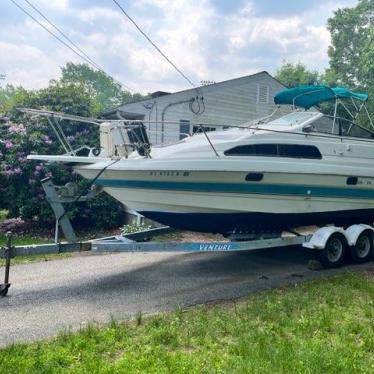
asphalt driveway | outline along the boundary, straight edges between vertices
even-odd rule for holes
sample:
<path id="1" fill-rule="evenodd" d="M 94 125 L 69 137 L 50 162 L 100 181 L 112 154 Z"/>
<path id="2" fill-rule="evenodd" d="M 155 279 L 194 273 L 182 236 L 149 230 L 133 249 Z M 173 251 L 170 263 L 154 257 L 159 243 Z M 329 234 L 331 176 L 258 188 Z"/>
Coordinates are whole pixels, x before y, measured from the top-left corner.
<path id="1" fill-rule="evenodd" d="M 81 256 L 45 262 L 17 265 L 11 269 L 11 277 L 12 285 L 6 298 L 0 298 L 0 345 L 21 341 L 29 341 L 52 336 L 64 329 L 77 329 L 93 321 L 101 323 L 114 318 L 121 319 L 133 316 L 140 312 L 151 313 L 223 300 L 233 299 L 248 295 L 257 291 L 318 277 L 327 276 L 343 270 L 313 271 L 307 268 L 308 260 L 313 258 L 312 253 L 300 247 L 283 247 L 242 253 L 129 253 Z M 350 267 L 355 269 L 374 268 L 374 262 L 363 265 Z"/>

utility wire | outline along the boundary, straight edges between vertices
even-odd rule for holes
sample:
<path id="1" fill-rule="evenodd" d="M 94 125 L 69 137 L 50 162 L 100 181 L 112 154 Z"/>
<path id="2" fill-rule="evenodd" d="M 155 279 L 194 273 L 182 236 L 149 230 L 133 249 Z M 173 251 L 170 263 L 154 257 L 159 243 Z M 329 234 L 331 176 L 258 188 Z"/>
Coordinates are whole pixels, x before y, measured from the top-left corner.
<path id="1" fill-rule="evenodd" d="M 148 41 L 166 60 L 191 86 L 195 88 L 196 86 L 173 62 L 165 55 L 162 51 L 150 38 L 137 24 L 129 15 L 124 9 L 118 2 L 117 0 L 113 0 L 113 1 L 122 12 L 128 19 Z"/>
<path id="2" fill-rule="evenodd" d="M 75 43 L 58 27 L 51 21 L 34 5 L 28 0 L 24 0 L 27 4 L 39 14 L 43 19 L 47 21 L 49 25 L 50 25 L 72 45 L 83 55 L 88 59 L 90 60 L 92 64 L 96 67 L 97 70 L 103 71 L 103 69 L 97 64 Z"/>
<path id="3" fill-rule="evenodd" d="M 104 74 L 114 80 L 114 78 L 112 77 L 100 68 L 97 67 L 95 63 L 91 62 L 91 60 L 78 52 L 74 49 L 67 43 L 57 35 L 50 30 L 46 27 L 40 22 L 31 14 L 20 5 L 14 0 L 10 0 L 14 5 L 18 7 L 21 11 L 27 15 L 35 22 L 51 35 L 66 47 L 69 49 L 76 55 L 85 61 L 90 65 Z M 122 83 L 117 81 L 117 82 L 130 91 L 131 91 L 135 92 L 127 86 Z M 48 20 L 46 21 L 50 23 Z"/>

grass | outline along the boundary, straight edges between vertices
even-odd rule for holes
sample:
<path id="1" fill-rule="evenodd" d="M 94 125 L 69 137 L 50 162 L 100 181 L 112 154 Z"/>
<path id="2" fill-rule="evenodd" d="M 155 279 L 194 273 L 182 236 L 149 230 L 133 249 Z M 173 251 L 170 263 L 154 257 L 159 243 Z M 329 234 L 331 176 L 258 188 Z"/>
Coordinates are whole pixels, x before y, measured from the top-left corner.
<path id="1" fill-rule="evenodd" d="M 366 273 L 350 273 L 332 278 L 300 284 L 287 288 L 262 292 L 241 301 L 213 306 L 200 307 L 185 311 L 180 310 L 170 313 L 148 317 L 139 314 L 132 322 L 112 322 L 105 326 L 90 326 L 75 333 L 65 331 L 52 340 L 26 344 L 15 344 L 0 350 L 0 373 L 59 373 L 67 371 L 73 373 L 368 373 L 374 373 L 374 278 Z"/>
<path id="2" fill-rule="evenodd" d="M 181 241 L 182 236 L 182 232 L 180 231 L 173 231 L 171 232 L 162 234 L 154 236 L 151 240 L 154 242 L 177 242 Z"/>
<path id="3" fill-rule="evenodd" d="M 7 219 L 8 212 L 7 210 L 1 209 L 0 210 L 0 223 L 4 221 L 5 221 L 6 217 Z"/>

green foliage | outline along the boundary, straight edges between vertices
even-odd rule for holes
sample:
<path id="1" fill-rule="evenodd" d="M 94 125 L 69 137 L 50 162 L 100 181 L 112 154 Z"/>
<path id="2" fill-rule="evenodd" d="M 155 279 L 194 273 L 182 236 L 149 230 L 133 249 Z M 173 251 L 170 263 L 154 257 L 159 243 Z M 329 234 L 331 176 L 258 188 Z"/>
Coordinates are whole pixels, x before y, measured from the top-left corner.
<path id="1" fill-rule="evenodd" d="M 292 87 L 300 85 L 305 85 L 314 84 L 318 83 L 320 77 L 318 71 L 311 71 L 307 70 L 306 66 L 300 62 L 293 64 L 289 62 L 284 61 L 282 67 L 276 71 L 275 78 L 279 80 L 281 83 L 287 87 Z"/>
<path id="2" fill-rule="evenodd" d="M 139 232 L 151 229 L 152 227 L 152 225 L 142 224 L 136 225 L 138 224 L 125 224 L 121 229 L 121 231 L 123 235 L 133 233 Z"/>
<path id="3" fill-rule="evenodd" d="M 129 91 L 123 90 L 121 84 L 116 82 L 113 78 L 100 71 L 95 70 L 86 64 L 76 64 L 69 62 L 62 69 L 61 83 L 66 84 L 72 84 L 77 86 L 89 93 L 92 98 L 94 98 L 98 105 L 99 110 L 101 111 L 106 108 L 116 106 L 130 101 L 137 100 L 143 97 L 139 94 L 132 95 Z"/>
<path id="4" fill-rule="evenodd" d="M 126 93 L 100 73 L 81 65 L 68 64 L 64 69 L 65 74 L 61 81 L 52 81 L 48 87 L 37 91 L 29 91 L 11 86 L 7 86 L 0 89 L 0 110 L 8 117 L 0 123 L 0 209 L 7 209 L 9 217 L 21 217 L 27 220 L 31 219 L 41 223 L 52 224 L 54 217 L 49 205 L 46 200 L 39 180 L 52 175 L 56 184 L 63 184 L 73 180 L 82 188 L 87 184 L 77 175 L 72 175 L 72 169 L 63 166 L 55 165 L 47 166 L 39 162 L 33 162 L 26 159 L 27 155 L 31 153 L 46 154 L 60 154 L 65 153 L 52 130 L 43 118 L 33 119 L 16 110 L 17 107 L 26 107 L 38 109 L 46 109 L 75 115 L 91 117 L 97 116 L 102 109 L 106 99 L 111 101 L 111 95 L 115 95 L 114 101 L 126 97 Z M 104 229 L 122 225 L 124 213 L 120 204 L 106 194 L 102 194 L 87 203 L 78 203 L 70 208 L 69 217 L 82 226 L 98 227 Z M 84 144 L 95 148 L 99 146 L 99 135 L 97 127 L 84 123 L 71 123 L 63 120 L 61 125 L 74 149 Z M 87 82 L 82 78 L 88 74 Z M 75 72 L 77 81 L 73 81 Z"/>
<path id="5" fill-rule="evenodd" d="M 6 219 L 8 215 L 8 211 L 4 209 L 0 209 L 0 224 Z"/>
<path id="6" fill-rule="evenodd" d="M 374 67 L 374 45 L 373 41 L 374 31 L 374 0 L 359 0 L 357 6 L 350 8 L 346 8 L 338 9 L 333 16 L 328 21 L 328 28 L 331 34 L 331 45 L 328 51 L 330 59 L 330 67 L 340 79 L 342 83 L 347 84 L 353 87 L 362 87 L 366 89 L 373 87 Z"/>
<path id="7" fill-rule="evenodd" d="M 14 107 L 16 107 L 18 102 L 22 102 L 27 95 L 28 95 L 28 91 L 21 87 L 17 87 L 17 88 L 11 85 L 7 85 L 4 87 L 0 87 L 0 113 L 7 113 L 11 111 Z"/>
<path id="8" fill-rule="evenodd" d="M 173 313 L 139 318 L 132 322 L 119 323 L 113 320 L 106 326 L 90 326 L 75 333 L 64 331 L 56 339 L 28 344 L 14 344 L 0 350 L 0 373 L 51 373 L 67 371 L 77 373 L 270 373 L 372 373 L 374 369 L 374 324 L 374 279 L 365 274 L 345 274 L 332 279 L 324 279 L 281 289 L 267 291 L 241 301 L 210 307 L 202 307 L 186 311 L 178 310 Z"/>
<path id="9" fill-rule="evenodd" d="M 334 83 L 347 86 L 357 91 L 365 91 L 369 93 L 369 97 L 368 108 L 370 113 L 374 113 L 374 38 L 374 0 L 359 0 L 355 7 L 338 9 L 333 16 L 328 21 L 328 28 L 331 34 L 331 45 L 328 51 L 330 59 L 330 66 L 325 75 L 331 79 Z M 370 126 L 368 120 L 363 113 L 358 119 L 359 123 L 365 126 Z"/>

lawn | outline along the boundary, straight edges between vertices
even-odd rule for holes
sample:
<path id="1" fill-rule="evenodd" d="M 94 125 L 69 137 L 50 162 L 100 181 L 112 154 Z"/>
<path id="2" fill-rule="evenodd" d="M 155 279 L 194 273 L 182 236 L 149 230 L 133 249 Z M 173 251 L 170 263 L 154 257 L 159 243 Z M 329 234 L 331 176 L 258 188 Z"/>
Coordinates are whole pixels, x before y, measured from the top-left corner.
<path id="1" fill-rule="evenodd" d="M 285 288 L 262 292 L 240 301 L 202 307 L 147 317 L 138 316 L 134 321 L 114 322 L 104 326 L 90 326 L 76 333 L 64 332 L 52 340 L 29 344 L 12 345 L 0 350 L 0 373 L 55 373 L 67 371 L 78 373 L 374 373 L 374 273 L 348 273 L 334 278 L 317 280 Z"/>

